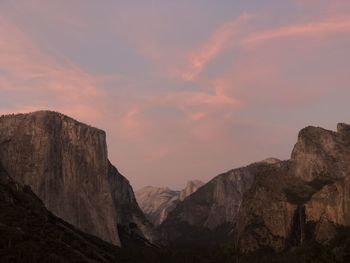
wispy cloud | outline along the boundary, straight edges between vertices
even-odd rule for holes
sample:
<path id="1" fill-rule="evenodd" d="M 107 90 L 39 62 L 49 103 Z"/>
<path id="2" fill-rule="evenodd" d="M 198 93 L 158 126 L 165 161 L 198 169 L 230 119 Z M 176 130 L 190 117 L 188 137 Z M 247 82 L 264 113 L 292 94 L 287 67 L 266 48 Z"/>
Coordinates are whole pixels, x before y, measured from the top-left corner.
<path id="1" fill-rule="evenodd" d="M 216 57 L 228 47 L 234 41 L 234 37 L 237 32 L 242 28 L 239 28 L 253 16 L 246 13 L 244 13 L 237 18 L 231 21 L 222 25 L 211 35 L 207 41 L 197 48 L 188 52 L 187 59 L 187 64 L 181 74 L 182 79 L 186 81 L 194 80 L 194 79 L 210 61 Z"/>
<path id="2" fill-rule="evenodd" d="M 270 41 L 281 38 L 296 37 L 318 37 L 327 36 L 338 33 L 346 33 L 350 32 L 350 17 L 341 19 L 338 18 L 334 19 L 329 19 L 324 21 L 292 25 L 285 26 L 265 31 L 253 33 L 243 40 L 243 44 L 246 45 L 254 44 L 267 41 Z"/>
<path id="3" fill-rule="evenodd" d="M 97 105 L 96 100 L 103 98 L 103 92 L 95 86 L 98 81 L 98 77 L 94 77 L 84 72 L 78 67 L 67 60 L 58 60 L 36 48 L 31 38 L 14 25 L 4 19 L 0 19 L 0 35 L 5 37 L 0 39 L 0 70 L 3 72 L 0 75 L 0 90 L 9 94 L 14 93 L 22 94 L 22 105 L 18 106 L 14 102 L 10 111 L 17 111 L 23 108 L 47 108 L 59 110 L 72 115 L 77 118 L 88 119 L 98 118 L 99 114 L 98 109 L 93 107 Z"/>

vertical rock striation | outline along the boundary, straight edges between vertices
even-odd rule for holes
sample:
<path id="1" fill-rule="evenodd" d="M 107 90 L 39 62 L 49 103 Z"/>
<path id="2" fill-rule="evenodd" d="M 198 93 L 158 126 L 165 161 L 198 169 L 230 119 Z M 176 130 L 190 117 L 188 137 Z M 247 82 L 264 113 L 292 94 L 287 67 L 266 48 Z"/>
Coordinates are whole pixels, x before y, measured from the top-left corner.
<path id="1" fill-rule="evenodd" d="M 2 167 L 0 162 L 0 254 L 1 262 L 88 262 L 92 263 L 101 262 L 119 262 L 120 254 L 120 249 L 91 235 L 82 232 L 76 229 L 71 225 L 57 217 L 47 210 L 41 200 L 31 191 L 30 187 L 21 185 L 13 180 Z"/>
<path id="2" fill-rule="evenodd" d="M 124 211 L 119 210 L 116 204 L 128 200 L 129 196 L 123 189 L 127 188 L 132 192 L 131 188 L 125 178 L 118 174 L 119 178 L 122 183 L 111 186 L 110 166 L 107 156 L 106 136 L 105 132 L 79 122 L 59 113 L 46 111 L 41 111 L 28 114 L 7 115 L 0 117 L 0 159 L 4 167 L 14 179 L 22 184 L 29 185 L 44 203 L 50 211 L 81 230 L 97 236 L 109 242 L 119 245 L 118 224 L 131 218 L 123 215 Z M 119 190 L 122 193 L 116 194 Z"/>
<path id="3" fill-rule="evenodd" d="M 184 239 L 189 244 L 193 243 L 214 242 L 215 244 L 216 239 L 231 234 L 243 201 L 243 197 L 253 184 L 255 176 L 259 170 L 267 165 L 271 162 L 279 162 L 276 158 L 274 161 L 270 160 L 252 164 L 248 166 L 229 171 L 216 177 L 200 188 L 194 193 L 176 206 L 176 208 L 170 213 L 168 217 L 159 227 L 160 230 L 170 242 L 177 244 L 184 244 Z"/>

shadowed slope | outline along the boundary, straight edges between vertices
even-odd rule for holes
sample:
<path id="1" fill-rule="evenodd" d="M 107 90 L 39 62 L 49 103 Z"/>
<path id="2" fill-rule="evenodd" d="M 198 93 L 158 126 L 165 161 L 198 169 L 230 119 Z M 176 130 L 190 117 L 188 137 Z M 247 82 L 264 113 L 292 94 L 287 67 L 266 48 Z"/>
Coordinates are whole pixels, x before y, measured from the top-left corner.
<path id="1" fill-rule="evenodd" d="M 120 258 L 118 248 L 91 235 L 82 232 L 57 217 L 47 210 L 41 201 L 31 190 L 29 186 L 22 186 L 9 177 L 5 171 L 0 165 L 0 256 L 1 262 L 84 262 L 121 262 L 117 259 Z"/>

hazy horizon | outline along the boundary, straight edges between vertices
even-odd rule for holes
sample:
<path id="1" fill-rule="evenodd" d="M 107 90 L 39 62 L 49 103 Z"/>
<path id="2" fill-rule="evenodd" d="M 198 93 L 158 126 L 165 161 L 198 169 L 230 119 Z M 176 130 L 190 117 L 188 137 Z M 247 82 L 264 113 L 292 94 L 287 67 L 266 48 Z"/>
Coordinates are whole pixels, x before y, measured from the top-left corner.
<path id="1" fill-rule="evenodd" d="M 110 160 L 131 183 L 135 189 L 150 185 L 182 189 L 188 180 L 198 179 L 206 182 L 222 172 L 270 157 L 288 160 L 300 129 L 313 125 L 335 130 L 337 122 L 350 122 L 348 106 L 350 74 L 350 2 L 317 0 L 216 1 L 106 1 L 102 4 L 98 1 L 15 1 L 5 0 L 0 3 L 0 114 L 23 113 L 38 110 L 55 110 L 106 131 Z"/>

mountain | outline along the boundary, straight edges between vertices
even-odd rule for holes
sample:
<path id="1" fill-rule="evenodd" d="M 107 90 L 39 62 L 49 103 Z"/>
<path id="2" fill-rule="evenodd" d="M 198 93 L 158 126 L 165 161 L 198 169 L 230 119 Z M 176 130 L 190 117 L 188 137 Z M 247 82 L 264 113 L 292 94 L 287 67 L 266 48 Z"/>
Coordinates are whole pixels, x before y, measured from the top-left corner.
<path id="1" fill-rule="evenodd" d="M 119 248 L 101 240 L 93 236 L 82 232 L 57 217 L 47 210 L 42 202 L 31 190 L 29 186 L 24 186 L 14 181 L 0 165 L 0 234 L 1 238 L 0 243 L 0 254 L 1 262 L 72 262 L 118 262 L 121 257 Z"/>
<path id="2" fill-rule="evenodd" d="M 300 131 L 297 142 L 292 152 L 291 159 L 286 161 L 270 160 L 252 164 L 246 167 L 232 170 L 216 177 L 182 202 L 171 212 L 159 228 L 171 244 L 178 246 L 196 245 L 208 246 L 221 242 L 227 242 L 242 252 L 250 252 L 268 248 L 278 251 L 284 251 L 314 241 L 326 243 L 338 236 L 344 227 L 349 227 L 350 223 L 350 126 L 346 124 L 338 124 L 337 132 L 330 131 L 319 127 L 308 127 Z"/>
<path id="3" fill-rule="evenodd" d="M 157 234 L 138 206 L 132 189 L 129 183 L 108 160 L 107 154 L 106 135 L 104 131 L 87 125 L 59 113 L 47 111 L 40 111 L 28 114 L 5 115 L 0 117 L 0 160 L 5 170 L 17 181 L 21 184 L 30 186 L 33 191 L 44 203 L 47 208 L 56 215 L 79 229 L 116 245 L 126 245 L 132 242 L 156 242 Z"/>
<path id="4" fill-rule="evenodd" d="M 264 161 L 252 164 L 246 167 L 231 170 L 216 177 L 207 183 L 182 202 L 170 213 L 165 221 L 160 226 L 161 231 L 165 233 L 165 238 L 170 240 L 173 243 L 185 246 L 193 244 L 216 244 L 217 240 L 226 239 L 232 232 L 233 226 L 237 217 L 245 193 L 249 190 L 253 183 L 255 174 L 263 167 L 267 165 L 280 162 L 280 160 L 271 158 Z"/>
<path id="5" fill-rule="evenodd" d="M 187 197 L 191 195 L 193 193 L 197 191 L 200 187 L 204 185 L 205 184 L 201 181 L 199 180 L 195 180 L 193 181 L 188 181 L 185 188 L 184 189 L 180 191 L 179 198 L 180 201 L 182 201 Z"/>
<path id="6" fill-rule="evenodd" d="M 131 185 L 108 160 L 105 132 L 81 123 L 59 113 L 42 111 L 26 114 L 0 116 L 0 262 L 207 262 L 319 262 L 350 262 L 350 125 L 339 123 L 336 132 L 310 126 L 301 130 L 289 160 L 282 161 L 272 158 L 223 173 L 202 186 L 200 182 L 189 182 L 183 191 L 174 191 L 167 188 L 144 187 L 137 195 L 137 201 Z M 138 202 L 156 224 L 161 223 L 155 230 L 140 208 Z M 164 242 L 170 244 L 166 248 L 152 246 Z M 159 240 L 159 231 L 163 240 Z"/>
<path id="7" fill-rule="evenodd" d="M 167 187 L 160 187 L 146 186 L 135 192 L 136 197 L 137 201 L 140 206 L 142 210 L 150 221 L 156 226 L 162 223 L 166 218 L 170 211 L 172 211 L 180 201 L 182 201 L 188 196 L 198 190 L 204 183 L 198 180 L 188 181 L 186 186 L 183 190 L 179 191 L 172 190 Z"/>

